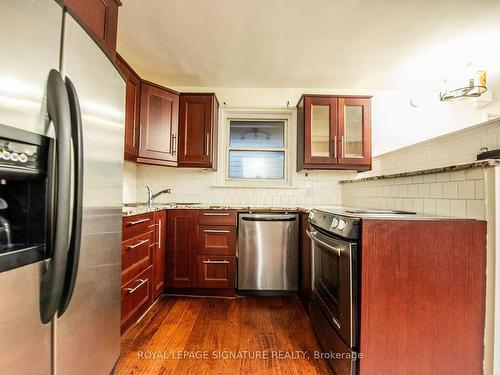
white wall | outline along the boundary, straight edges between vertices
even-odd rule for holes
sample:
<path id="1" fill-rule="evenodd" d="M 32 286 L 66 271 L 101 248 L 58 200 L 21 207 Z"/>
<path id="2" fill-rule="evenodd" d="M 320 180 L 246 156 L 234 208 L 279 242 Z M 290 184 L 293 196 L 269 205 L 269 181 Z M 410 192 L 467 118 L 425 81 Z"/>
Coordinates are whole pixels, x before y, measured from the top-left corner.
<path id="1" fill-rule="evenodd" d="M 466 128 L 441 136 L 420 142 L 373 158 L 372 170 L 358 174 L 357 178 L 362 178 L 371 176 L 392 174 L 462 164 L 476 161 L 477 154 L 481 152 L 481 149 L 486 147 L 490 150 L 500 148 L 500 117 L 483 123 L 479 125 Z"/>
<path id="2" fill-rule="evenodd" d="M 492 104 L 485 103 L 485 108 L 477 109 L 471 103 L 472 99 L 446 102 L 439 101 L 438 93 L 433 91 L 342 90 L 305 88 L 242 88 L 220 87 L 213 88 L 205 87 L 174 87 L 174 89 L 183 92 L 215 92 L 222 107 L 225 101 L 228 107 L 286 107 L 288 101 L 291 107 L 295 107 L 301 95 L 305 93 L 316 93 L 373 95 L 372 110 L 373 155 L 379 155 L 424 140 L 480 123 L 488 120 L 488 114 L 495 116 L 500 116 L 500 98 Z M 412 98 L 417 107 L 410 105 Z"/>

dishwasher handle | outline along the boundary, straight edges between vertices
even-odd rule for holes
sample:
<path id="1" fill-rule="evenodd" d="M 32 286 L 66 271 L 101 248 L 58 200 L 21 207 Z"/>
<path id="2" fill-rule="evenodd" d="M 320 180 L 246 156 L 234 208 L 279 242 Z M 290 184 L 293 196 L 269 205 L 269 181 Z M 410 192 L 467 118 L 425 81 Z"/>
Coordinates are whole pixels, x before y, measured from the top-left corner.
<path id="1" fill-rule="evenodd" d="M 292 222 L 297 220 L 298 216 L 295 214 L 278 214 L 274 215 L 264 214 L 251 214 L 249 215 L 244 215 L 240 216 L 240 219 L 244 221 L 261 222 Z"/>

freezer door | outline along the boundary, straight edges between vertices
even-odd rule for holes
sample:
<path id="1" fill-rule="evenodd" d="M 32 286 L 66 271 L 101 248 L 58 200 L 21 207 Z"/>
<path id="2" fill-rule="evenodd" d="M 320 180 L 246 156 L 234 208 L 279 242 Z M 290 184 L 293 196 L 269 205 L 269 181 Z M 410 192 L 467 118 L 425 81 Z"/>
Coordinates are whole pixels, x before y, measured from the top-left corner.
<path id="1" fill-rule="evenodd" d="M 0 123 L 45 135 L 53 136 L 53 130 L 49 130 L 45 99 L 47 80 L 50 70 L 59 68 L 60 45 L 62 20 L 62 8 L 53 0 L 7 0 L 0 3 L 0 44 L 2 51 L 0 62 Z M 29 375 L 34 374 L 47 375 L 51 374 L 51 324 L 45 325 L 41 323 L 39 306 L 41 277 L 43 261 L 23 267 L 0 273 L 0 373 L 8 375 Z"/>
<path id="2" fill-rule="evenodd" d="M 53 136 L 53 130 L 49 129 L 45 98 L 47 81 L 50 69 L 59 69 L 60 46 L 62 25 L 62 7 L 53 0 L 7 0 L 0 3 L 0 44 L 2 51 L 0 62 L 0 123 L 45 135 Z"/>
<path id="3" fill-rule="evenodd" d="M 62 75 L 70 78 L 76 90 L 81 107 L 83 134 L 83 210 L 80 258 L 74 291 L 67 310 L 55 321 L 56 375 L 107 375 L 112 371 L 120 352 L 120 301 L 121 221 L 125 93 L 125 82 L 112 63 L 88 35 L 69 14 L 65 14 L 62 65 Z"/>

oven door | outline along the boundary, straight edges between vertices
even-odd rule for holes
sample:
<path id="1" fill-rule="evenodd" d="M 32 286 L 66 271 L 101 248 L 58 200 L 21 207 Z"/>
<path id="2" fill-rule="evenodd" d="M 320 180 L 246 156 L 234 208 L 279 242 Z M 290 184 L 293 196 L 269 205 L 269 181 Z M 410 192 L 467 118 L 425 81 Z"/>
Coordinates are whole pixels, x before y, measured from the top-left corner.
<path id="1" fill-rule="evenodd" d="M 323 234 L 312 227 L 308 234 L 311 240 L 312 250 L 312 281 L 313 293 L 316 297 L 322 310 L 330 323 L 349 347 L 353 348 L 357 346 L 357 326 L 356 322 L 357 310 L 357 271 L 356 256 L 357 248 L 356 243 L 348 242 L 332 236 Z"/>

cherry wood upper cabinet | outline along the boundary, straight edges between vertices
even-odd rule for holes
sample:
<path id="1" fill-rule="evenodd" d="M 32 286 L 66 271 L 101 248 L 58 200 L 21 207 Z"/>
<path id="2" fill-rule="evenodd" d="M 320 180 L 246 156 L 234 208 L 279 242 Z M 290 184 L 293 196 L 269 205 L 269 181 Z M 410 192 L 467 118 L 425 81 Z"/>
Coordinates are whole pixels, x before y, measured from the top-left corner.
<path id="1" fill-rule="evenodd" d="M 120 55 L 117 54 L 116 61 L 126 78 L 126 100 L 125 123 L 124 152 L 126 160 L 133 161 L 137 160 L 139 145 L 140 109 L 140 99 L 141 101 L 140 90 L 141 83 L 139 77 Z"/>
<path id="2" fill-rule="evenodd" d="M 363 171 L 371 169 L 371 96 L 353 96 L 345 97 L 321 95 L 303 95 L 297 105 L 298 125 L 297 150 L 297 170 L 310 169 L 349 169 Z"/>
<path id="3" fill-rule="evenodd" d="M 205 94 L 207 93 L 198 94 L 190 93 L 180 95 L 179 149 L 178 164 L 181 167 L 190 167 L 211 168 L 215 170 L 217 166 L 216 158 L 217 152 L 217 136 L 218 114 L 219 103 L 214 93 Z"/>
<path id="4" fill-rule="evenodd" d="M 194 209 L 169 210 L 167 218 L 167 288 L 193 288 L 197 287 L 197 250 L 198 244 L 197 235 L 198 211 Z"/>
<path id="5" fill-rule="evenodd" d="M 71 13 L 84 23 L 100 42 L 106 51 L 113 57 L 115 56 L 117 35 L 118 7 L 123 4 L 118 0 L 63 0 L 63 4 L 67 6 Z"/>
<path id="6" fill-rule="evenodd" d="M 179 94 L 173 91 L 149 82 L 142 81 L 141 88 L 140 138 L 137 162 L 141 163 L 152 164 L 177 166 L 177 156 L 179 105 Z"/>
<path id="7" fill-rule="evenodd" d="M 338 98 L 338 130 L 340 151 L 338 155 L 338 164 L 344 166 L 351 166 L 355 169 L 371 169 L 371 98 Z"/>

